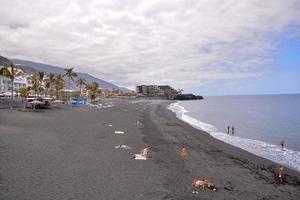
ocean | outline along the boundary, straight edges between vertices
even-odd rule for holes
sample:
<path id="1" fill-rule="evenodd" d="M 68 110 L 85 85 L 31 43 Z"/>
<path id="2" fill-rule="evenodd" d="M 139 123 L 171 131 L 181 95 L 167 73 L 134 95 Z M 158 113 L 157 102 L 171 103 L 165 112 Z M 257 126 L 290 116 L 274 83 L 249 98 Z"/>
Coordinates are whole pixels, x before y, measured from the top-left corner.
<path id="1" fill-rule="evenodd" d="M 169 109 L 176 113 L 178 118 L 188 123 L 194 127 L 205 131 L 212 135 L 213 137 L 257 155 L 273 161 L 277 163 L 285 165 L 300 171 L 300 94 L 294 94 L 292 95 L 270 95 L 248 96 L 224 96 L 204 97 L 204 100 L 186 101 L 179 101 L 170 105 Z M 284 140 L 285 148 L 281 149 L 280 140 Z M 234 135 L 231 134 L 231 127 L 234 126 Z M 227 126 L 230 126 L 230 134 L 227 133 Z"/>

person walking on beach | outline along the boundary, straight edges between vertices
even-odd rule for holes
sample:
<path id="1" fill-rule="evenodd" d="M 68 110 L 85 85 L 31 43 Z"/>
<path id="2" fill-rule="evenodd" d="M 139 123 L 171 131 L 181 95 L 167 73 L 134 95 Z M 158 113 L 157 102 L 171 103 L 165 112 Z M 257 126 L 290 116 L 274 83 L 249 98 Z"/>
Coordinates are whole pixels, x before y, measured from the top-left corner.
<path id="1" fill-rule="evenodd" d="M 232 126 L 232 135 L 234 135 L 234 126 Z"/>
<path id="2" fill-rule="evenodd" d="M 230 134 L 230 126 L 228 126 L 227 129 L 227 133 Z"/>
<path id="3" fill-rule="evenodd" d="M 184 146 L 181 150 L 181 156 L 183 161 L 185 161 L 187 156 L 187 151 L 185 147 Z"/>

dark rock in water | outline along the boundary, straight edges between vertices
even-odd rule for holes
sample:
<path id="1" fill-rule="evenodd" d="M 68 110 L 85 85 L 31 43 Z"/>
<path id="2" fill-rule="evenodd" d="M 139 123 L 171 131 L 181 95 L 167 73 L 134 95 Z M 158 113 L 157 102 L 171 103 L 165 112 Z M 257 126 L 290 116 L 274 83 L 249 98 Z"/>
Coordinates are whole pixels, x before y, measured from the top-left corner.
<path id="1" fill-rule="evenodd" d="M 176 100 L 201 100 L 204 98 L 201 96 L 199 96 L 191 94 L 182 94 L 177 96 L 173 99 Z"/>

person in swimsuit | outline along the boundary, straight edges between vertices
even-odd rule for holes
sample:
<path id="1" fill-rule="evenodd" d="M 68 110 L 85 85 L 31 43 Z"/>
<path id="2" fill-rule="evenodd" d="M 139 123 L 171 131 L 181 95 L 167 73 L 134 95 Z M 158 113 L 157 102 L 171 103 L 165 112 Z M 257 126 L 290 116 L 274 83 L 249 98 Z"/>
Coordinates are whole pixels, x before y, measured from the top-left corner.
<path id="1" fill-rule="evenodd" d="M 181 156 L 184 162 L 186 159 L 187 155 L 187 151 L 185 147 L 184 146 L 181 150 Z"/>
<path id="2" fill-rule="evenodd" d="M 281 183 L 283 183 L 284 173 L 284 168 L 282 165 L 279 169 L 278 176 L 280 184 Z"/>

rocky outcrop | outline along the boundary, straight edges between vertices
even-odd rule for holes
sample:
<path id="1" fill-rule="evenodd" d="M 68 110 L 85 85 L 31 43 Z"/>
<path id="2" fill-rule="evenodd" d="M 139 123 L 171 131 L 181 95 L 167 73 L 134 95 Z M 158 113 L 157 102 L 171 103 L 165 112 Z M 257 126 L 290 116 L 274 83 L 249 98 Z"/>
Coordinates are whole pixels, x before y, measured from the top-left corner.
<path id="1" fill-rule="evenodd" d="M 176 100 L 202 100 L 203 98 L 202 96 L 198 96 L 193 94 L 182 94 L 177 96 L 173 99 Z"/>

